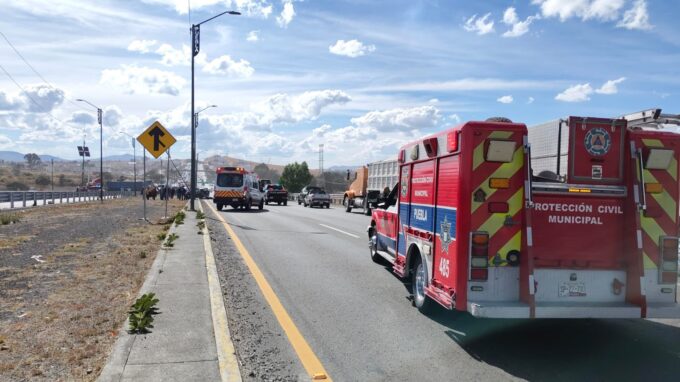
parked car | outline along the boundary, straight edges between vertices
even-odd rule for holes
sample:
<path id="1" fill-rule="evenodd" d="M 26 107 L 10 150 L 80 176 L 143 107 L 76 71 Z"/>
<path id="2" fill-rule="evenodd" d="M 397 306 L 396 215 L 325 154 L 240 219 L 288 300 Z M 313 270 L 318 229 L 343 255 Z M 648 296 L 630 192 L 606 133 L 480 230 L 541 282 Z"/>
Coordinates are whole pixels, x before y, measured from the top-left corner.
<path id="1" fill-rule="evenodd" d="M 321 207 L 330 208 L 331 199 L 329 194 L 328 194 L 322 189 L 317 189 L 309 192 L 305 198 L 304 203 L 304 207 L 312 207 L 317 206 Z"/>
<path id="2" fill-rule="evenodd" d="M 279 205 L 284 204 L 282 205 L 287 205 L 288 196 L 288 192 L 282 185 L 276 184 L 267 184 L 264 189 L 265 195 L 265 204 L 273 203 L 277 203 Z"/>
<path id="3" fill-rule="evenodd" d="M 313 190 L 321 190 L 321 188 L 317 186 L 313 186 L 309 185 L 309 186 L 304 187 L 298 195 L 297 197 L 297 201 L 298 205 L 303 204 L 304 201 L 306 196 Z"/>

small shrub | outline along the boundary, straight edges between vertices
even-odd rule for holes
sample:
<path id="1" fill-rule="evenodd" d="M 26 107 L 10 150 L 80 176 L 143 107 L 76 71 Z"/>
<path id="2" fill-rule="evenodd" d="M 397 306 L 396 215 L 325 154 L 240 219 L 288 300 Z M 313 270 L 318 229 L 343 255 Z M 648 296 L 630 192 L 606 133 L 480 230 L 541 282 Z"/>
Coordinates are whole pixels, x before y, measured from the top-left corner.
<path id="1" fill-rule="evenodd" d="M 4 214 L 0 214 L 0 224 L 5 225 L 18 223 L 20 220 L 19 216 L 15 215 L 16 214 L 2 213 Z"/>
<path id="2" fill-rule="evenodd" d="M 161 241 L 165 240 L 166 236 L 166 233 L 162 232 L 164 233 L 161 233 L 157 234 L 157 239 L 158 237 L 159 241 Z"/>
<path id="3" fill-rule="evenodd" d="M 46 186 L 50 185 L 51 181 L 51 178 L 45 175 L 40 175 L 35 178 L 35 184 L 39 186 Z"/>
<path id="4" fill-rule="evenodd" d="M 175 217 L 174 221 L 176 225 L 180 225 L 183 224 L 186 214 L 185 215 L 184 211 L 179 211 L 175 216 Z"/>
<path id="5" fill-rule="evenodd" d="M 145 251 L 141 251 L 139 255 L 140 257 L 140 258 L 144 259 L 147 258 L 147 252 Z"/>
<path id="6" fill-rule="evenodd" d="M 25 191 L 29 190 L 29 187 L 25 184 L 21 182 L 15 181 L 14 181 L 7 184 L 6 187 L 8 190 L 17 191 Z"/>
<path id="7" fill-rule="evenodd" d="M 199 221 L 197 224 L 197 228 L 198 226 L 199 230 L 203 230 L 205 226 L 205 222 L 204 221 Z"/>
<path id="8" fill-rule="evenodd" d="M 205 214 L 203 212 L 199 211 L 197 211 L 196 216 L 196 218 L 200 220 L 205 219 Z"/>
<path id="9" fill-rule="evenodd" d="M 167 239 L 164 245 L 167 247 L 174 247 L 174 241 L 180 237 L 177 234 L 173 233 L 169 235 L 168 235 Z"/>
<path id="10" fill-rule="evenodd" d="M 153 315 L 158 313 L 158 309 L 154 306 L 159 302 L 154 293 L 149 293 L 139 297 L 131 307 L 130 311 L 128 312 L 129 318 L 129 333 L 149 333 L 149 328 L 153 328 L 152 324 L 154 320 Z"/>

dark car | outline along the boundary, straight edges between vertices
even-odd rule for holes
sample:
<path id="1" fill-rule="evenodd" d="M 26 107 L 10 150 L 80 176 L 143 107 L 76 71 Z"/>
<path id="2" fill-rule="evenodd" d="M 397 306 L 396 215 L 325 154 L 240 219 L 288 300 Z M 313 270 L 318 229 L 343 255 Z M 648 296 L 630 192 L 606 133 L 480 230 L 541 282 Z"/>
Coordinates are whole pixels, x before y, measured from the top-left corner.
<path id="1" fill-rule="evenodd" d="M 311 186 L 311 185 L 303 188 L 297 197 L 297 201 L 298 205 L 299 205 L 303 204 L 306 197 L 311 191 L 316 190 L 321 190 L 321 187 L 315 186 Z"/>
<path id="2" fill-rule="evenodd" d="M 265 204 L 273 203 L 277 203 L 279 205 L 284 204 L 282 205 L 287 205 L 288 196 L 288 192 L 282 185 L 276 184 L 267 184 L 264 189 L 265 193 Z"/>

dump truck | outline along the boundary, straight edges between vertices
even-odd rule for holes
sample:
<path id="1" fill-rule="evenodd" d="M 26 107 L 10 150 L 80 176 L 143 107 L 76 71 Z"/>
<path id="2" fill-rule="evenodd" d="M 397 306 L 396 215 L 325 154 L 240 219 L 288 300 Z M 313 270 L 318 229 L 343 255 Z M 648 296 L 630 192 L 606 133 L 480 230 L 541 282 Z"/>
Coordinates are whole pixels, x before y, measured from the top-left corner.
<path id="1" fill-rule="evenodd" d="M 377 206 L 397 183 L 399 178 L 398 169 L 398 165 L 396 160 L 381 160 L 361 167 L 354 173 L 354 180 L 350 185 L 348 190 L 344 192 L 343 198 L 343 202 L 346 212 L 351 212 L 353 208 L 362 208 L 365 215 L 370 216 L 372 208 L 378 207 Z M 350 180 L 350 172 L 348 171 L 348 180 Z"/>

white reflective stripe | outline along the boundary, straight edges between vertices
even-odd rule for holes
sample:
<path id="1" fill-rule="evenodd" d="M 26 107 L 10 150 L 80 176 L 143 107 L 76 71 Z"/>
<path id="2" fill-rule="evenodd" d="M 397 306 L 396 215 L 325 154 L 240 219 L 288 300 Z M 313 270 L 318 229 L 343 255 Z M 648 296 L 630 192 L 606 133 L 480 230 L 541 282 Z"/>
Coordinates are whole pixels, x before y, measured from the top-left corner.
<path id="1" fill-rule="evenodd" d="M 640 286 L 641 284 L 640 292 L 642 296 L 644 296 L 646 295 L 646 291 L 645 278 L 646 277 L 642 276 L 640 278 Z"/>
<path id="2" fill-rule="evenodd" d="M 532 231 L 532 227 L 528 226 L 530 227 L 527 227 L 527 246 L 532 247 L 533 245 Z"/>
<path id="3" fill-rule="evenodd" d="M 632 141 L 630 143 L 631 156 L 634 157 L 635 157 L 636 152 L 636 148 L 635 143 L 636 142 Z"/>
<path id="4" fill-rule="evenodd" d="M 638 187 L 634 187 L 633 189 L 634 193 L 634 200 L 636 204 L 639 204 L 640 199 L 639 195 L 639 191 Z"/>
<path id="5" fill-rule="evenodd" d="M 534 295 L 535 293 L 535 284 L 534 277 L 533 275 L 529 275 L 529 291 L 530 295 Z"/>
<path id="6" fill-rule="evenodd" d="M 642 249 L 643 248 L 642 235 L 640 228 L 639 230 L 638 228 L 637 233 L 637 245 L 638 249 Z"/>

